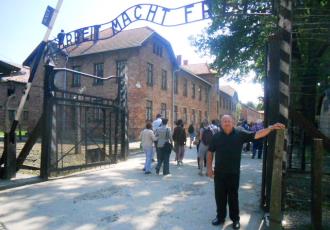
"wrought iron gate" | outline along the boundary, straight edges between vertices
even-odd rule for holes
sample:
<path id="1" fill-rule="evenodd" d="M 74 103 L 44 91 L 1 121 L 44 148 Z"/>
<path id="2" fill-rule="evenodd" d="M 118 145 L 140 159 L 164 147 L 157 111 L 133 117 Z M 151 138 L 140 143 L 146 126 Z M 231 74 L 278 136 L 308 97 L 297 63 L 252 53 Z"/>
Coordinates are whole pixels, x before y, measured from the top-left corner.
<path id="1" fill-rule="evenodd" d="M 41 163 L 41 176 L 46 178 L 50 175 L 57 175 L 74 170 L 84 169 L 90 167 L 107 164 L 116 163 L 118 159 L 123 159 L 127 158 L 128 142 L 126 138 L 127 122 L 126 100 L 121 97 L 125 97 L 125 73 L 118 77 L 101 78 L 84 73 L 68 69 L 55 69 L 50 65 L 46 66 L 44 88 L 44 111 L 45 115 L 44 124 Z M 110 90 L 106 96 L 104 90 L 98 92 L 95 83 L 106 82 Z M 67 83 L 69 78 L 79 78 L 79 83 L 74 87 L 68 87 Z"/>

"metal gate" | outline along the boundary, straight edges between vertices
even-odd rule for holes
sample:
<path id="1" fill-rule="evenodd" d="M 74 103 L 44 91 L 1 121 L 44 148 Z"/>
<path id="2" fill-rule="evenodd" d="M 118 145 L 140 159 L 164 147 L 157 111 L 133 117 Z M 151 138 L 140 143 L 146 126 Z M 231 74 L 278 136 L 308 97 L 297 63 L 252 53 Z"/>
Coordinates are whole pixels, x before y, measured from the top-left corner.
<path id="1" fill-rule="evenodd" d="M 115 163 L 120 159 L 126 159 L 128 150 L 126 134 L 127 126 L 127 113 L 125 104 L 127 102 L 121 97 L 125 97 L 125 77 L 125 73 L 121 76 L 102 78 L 73 70 L 67 69 L 56 69 L 49 65 L 45 68 L 44 91 L 44 106 L 43 110 L 45 115 L 44 124 L 41 163 L 41 176 L 45 178 L 100 165 Z M 105 95 L 104 91 L 98 90 L 95 86 L 96 82 L 101 82 L 109 87 L 110 91 Z M 68 87 L 66 84 L 69 78 L 79 78 L 79 83 L 78 87 Z"/>

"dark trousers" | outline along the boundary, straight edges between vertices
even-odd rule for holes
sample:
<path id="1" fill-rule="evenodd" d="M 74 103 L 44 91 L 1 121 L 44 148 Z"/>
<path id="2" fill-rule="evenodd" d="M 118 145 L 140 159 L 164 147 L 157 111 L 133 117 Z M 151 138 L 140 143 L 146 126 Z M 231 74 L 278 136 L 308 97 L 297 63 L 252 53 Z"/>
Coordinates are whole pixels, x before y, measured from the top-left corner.
<path id="1" fill-rule="evenodd" d="M 225 220 L 227 213 L 227 202 L 229 206 L 229 216 L 232 221 L 239 221 L 240 217 L 239 216 L 239 203 L 238 199 L 239 179 L 239 174 L 225 173 L 215 172 L 214 178 L 215 192 L 215 197 L 217 209 L 217 217 L 221 220 Z"/>
<path id="2" fill-rule="evenodd" d="M 166 151 L 164 148 L 159 148 L 158 162 L 156 167 L 156 171 L 159 172 L 162 165 L 163 163 L 163 175 L 166 175 L 170 173 L 169 170 L 169 161 L 171 152 Z"/>
<path id="3" fill-rule="evenodd" d="M 258 152 L 258 158 L 260 159 L 262 156 L 263 147 L 263 143 L 262 140 L 258 140 L 258 141 L 253 142 L 253 153 L 252 158 L 255 158 L 256 153 Z"/>

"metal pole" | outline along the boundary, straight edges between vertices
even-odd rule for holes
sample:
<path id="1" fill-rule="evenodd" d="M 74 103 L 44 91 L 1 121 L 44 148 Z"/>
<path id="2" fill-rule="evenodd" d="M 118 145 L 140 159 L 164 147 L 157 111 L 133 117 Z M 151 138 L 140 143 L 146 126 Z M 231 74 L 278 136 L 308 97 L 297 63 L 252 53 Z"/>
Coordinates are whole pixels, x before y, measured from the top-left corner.
<path id="1" fill-rule="evenodd" d="M 30 76 L 26 85 L 26 87 L 23 94 L 18 107 L 14 122 L 13 123 L 10 132 L 11 137 L 15 131 L 18 124 L 25 104 L 29 93 L 32 86 L 32 82 L 39 63 L 41 59 L 42 53 L 46 44 L 48 40 L 58 13 L 60 9 L 63 2 L 63 0 L 58 0 L 58 2 L 55 10 L 49 25 L 42 41 L 41 45 L 42 49 L 39 54 L 36 58 L 36 62 L 32 69 L 31 70 Z"/>

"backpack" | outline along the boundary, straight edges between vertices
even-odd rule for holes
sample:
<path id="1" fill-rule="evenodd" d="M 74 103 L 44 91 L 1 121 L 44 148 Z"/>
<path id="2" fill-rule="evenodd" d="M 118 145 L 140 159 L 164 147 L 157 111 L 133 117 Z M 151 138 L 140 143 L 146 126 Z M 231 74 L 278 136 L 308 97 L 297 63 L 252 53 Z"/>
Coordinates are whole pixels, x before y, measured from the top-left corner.
<path id="1" fill-rule="evenodd" d="M 213 135 L 213 133 L 211 129 L 209 128 L 205 129 L 204 130 L 202 136 L 202 141 L 204 145 L 208 146 L 211 142 Z"/>

